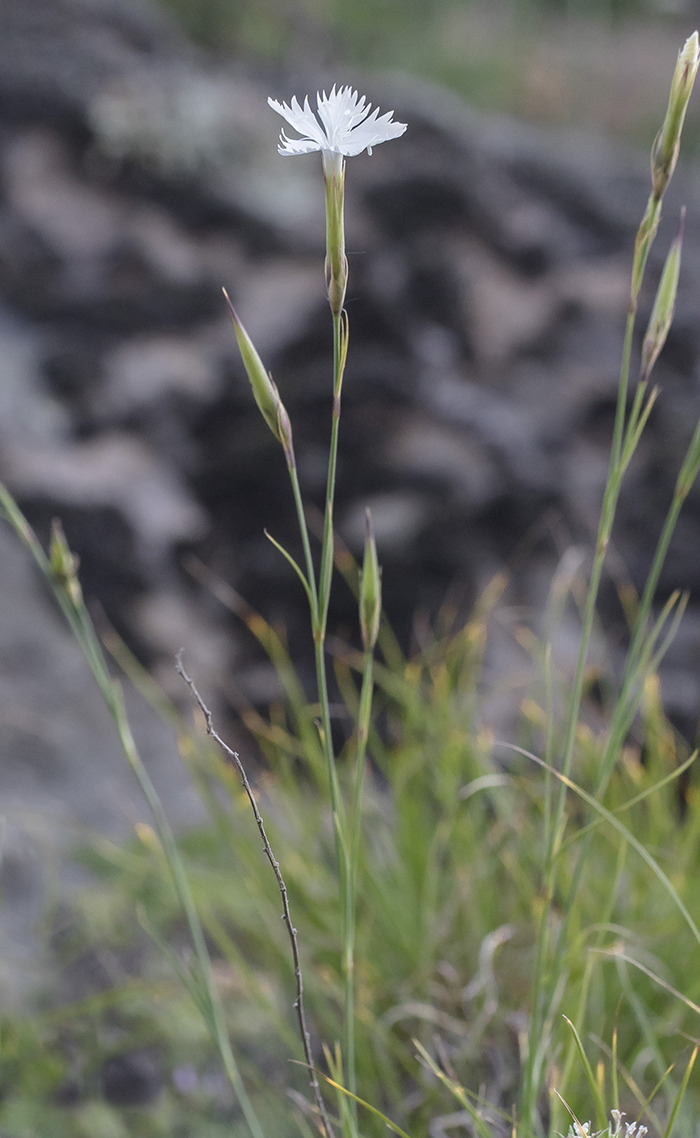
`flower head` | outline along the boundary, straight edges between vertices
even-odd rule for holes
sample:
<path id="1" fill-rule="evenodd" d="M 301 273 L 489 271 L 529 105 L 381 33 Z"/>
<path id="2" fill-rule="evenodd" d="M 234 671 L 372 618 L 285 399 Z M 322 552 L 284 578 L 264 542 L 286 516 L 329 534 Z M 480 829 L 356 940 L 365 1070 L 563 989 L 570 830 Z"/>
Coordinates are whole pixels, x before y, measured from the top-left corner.
<path id="1" fill-rule="evenodd" d="M 628 1123 L 623 1121 L 625 1113 L 614 1109 L 610 1111 L 612 1117 L 608 1127 L 594 1133 L 589 1122 L 580 1123 L 570 1126 L 567 1138 L 643 1138 L 647 1133 L 647 1127 L 640 1125 L 635 1122 Z"/>
<path id="2" fill-rule="evenodd" d="M 317 93 L 318 118 L 311 109 L 307 95 L 303 108 L 294 96 L 290 106 L 269 98 L 268 103 L 279 114 L 303 137 L 297 139 L 289 138 L 283 129 L 280 135 L 279 153 L 283 155 L 297 155 L 317 151 L 322 151 L 326 170 L 330 166 L 337 168 L 342 164 L 342 158 L 357 155 L 366 149 L 370 154 L 374 146 L 403 134 L 407 125 L 391 121 L 393 111 L 380 116 L 378 107 L 370 115 L 371 105 L 348 86 L 336 89 L 335 85 L 329 95 Z"/>

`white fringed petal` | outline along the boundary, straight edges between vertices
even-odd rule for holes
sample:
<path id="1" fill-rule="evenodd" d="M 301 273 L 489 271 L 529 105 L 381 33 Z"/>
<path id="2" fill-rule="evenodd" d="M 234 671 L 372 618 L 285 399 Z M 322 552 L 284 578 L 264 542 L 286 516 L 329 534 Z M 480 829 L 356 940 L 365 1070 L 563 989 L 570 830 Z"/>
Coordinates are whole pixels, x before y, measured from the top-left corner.
<path id="1" fill-rule="evenodd" d="M 307 96 L 302 107 L 294 96 L 290 105 L 268 98 L 268 104 L 279 114 L 303 137 L 297 139 L 289 138 L 283 130 L 280 135 L 279 153 L 283 155 L 303 154 L 318 150 L 327 155 L 356 156 L 365 149 L 371 154 L 372 148 L 385 141 L 401 136 L 407 128 L 405 124 L 392 121 L 393 111 L 380 116 L 378 108 L 371 112 L 371 105 L 348 86 L 336 89 L 335 85 L 329 94 L 317 92 L 318 119 L 310 107 Z"/>

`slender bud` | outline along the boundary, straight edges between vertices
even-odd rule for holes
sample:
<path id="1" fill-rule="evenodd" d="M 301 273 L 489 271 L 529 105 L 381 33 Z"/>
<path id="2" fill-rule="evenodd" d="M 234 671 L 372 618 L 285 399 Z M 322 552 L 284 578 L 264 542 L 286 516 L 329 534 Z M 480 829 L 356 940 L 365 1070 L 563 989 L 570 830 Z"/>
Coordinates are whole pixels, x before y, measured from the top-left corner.
<path id="1" fill-rule="evenodd" d="M 65 589 L 74 606 L 79 606 L 83 600 L 81 587 L 77 575 L 79 558 L 70 551 L 61 523 L 59 519 L 53 519 L 51 531 L 49 554 L 51 568 L 56 578 Z"/>
<path id="2" fill-rule="evenodd" d="M 684 206 L 681 212 L 679 231 L 669 250 L 659 284 L 647 330 L 643 341 L 641 370 L 643 380 L 647 379 L 666 340 L 673 318 L 680 270 L 685 210 Z"/>
<path id="3" fill-rule="evenodd" d="M 381 570 L 378 563 L 376 547 L 369 508 L 366 512 L 366 533 L 363 564 L 360 580 L 360 622 L 363 644 L 366 652 L 373 651 L 378 635 L 381 613 Z"/>
<path id="4" fill-rule="evenodd" d="M 666 117 L 652 149 L 651 164 L 653 190 L 657 199 L 661 198 L 673 173 L 679 152 L 681 133 L 688 103 L 693 87 L 700 62 L 700 48 L 697 30 L 688 39 L 679 54 L 673 78 Z"/>
<path id="5" fill-rule="evenodd" d="M 248 376 L 256 403 L 269 428 L 284 448 L 288 464 L 292 466 L 294 461 L 291 424 L 275 383 L 265 368 L 251 340 L 239 319 L 227 293 L 224 288 L 224 296 L 230 311 L 238 344 L 245 369 Z"/>
<path id="6" fill-rule="evenodd" d="M 345 164 L 342 156 L 333 152 L 323 152 L 323 163 L 326 197 L 326 274 L 329 302 L 333 316 L 338 316 L 342 310 L 347 286 L 347 261 L 345 252 L 344 205 L 344 190 Z"/>

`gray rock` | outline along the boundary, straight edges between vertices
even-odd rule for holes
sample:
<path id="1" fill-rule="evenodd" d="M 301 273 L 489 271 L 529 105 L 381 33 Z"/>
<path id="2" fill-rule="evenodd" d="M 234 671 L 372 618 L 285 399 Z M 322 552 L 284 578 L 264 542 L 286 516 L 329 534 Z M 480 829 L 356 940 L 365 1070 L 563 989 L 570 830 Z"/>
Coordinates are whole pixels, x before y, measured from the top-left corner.
<path id="1" fill-rule="evenodd" d="M 309 665 L 308 618 L 298 580 L 262 534 L 264 526 L 294 551 L 299 546 L 282 453 L 255 409 L 219 289 L 225 284 L 282 391 L 293 422 L 301 481 L 310 506 L 322 507 L 331 405 L 330 332 L 323 277 L 323 190 L 318 155 L 284 160 L 275 152 L 279 123 L 265 97 L 304 95 L 279 74 L 272 89 L 190 47 L 158 10 L 117 0 L 3 0 L 0 20 L 0 472 L 43 537 L 57 514 L 81 559 L 83 587 L 173 692 L 172 654 L 184 645 L 199 684 L 222 704 L 270 699 L 275 684 L 236 621 L 182 567 L 193 552 L 269 618 L 283 620 L 303 668 Z M 359 553 L 364 507 L 373 505 L 387 611 L 404 644 L 410 643 L 415 611 L 432 614 L 450 590 L 464 614 L 491 573 L 515 569 L 509 599 L 539 620 L 551 576 L 568 546 L 590 547 L 606 471 L 634 234 L 648 191 L 648 159 L 587 137 L 571 137 L 475 115 L 455 97 L 425 84 L 370 82 L 369 96 L 410 124 L 405 138 L 349 162 L 347 174 L 350 352 L 345 384 L 337 511 L 341 535 Z M 58 834 L 74 823 L 122 830 L 141 810 L 84 667 L 9 535 L 2 535 L 4 615 L 0 616 L 0 716 L 7 759 L 0 775 L 0 801 L 14 812 L 6 841 L 6 898 L 24 929 L 41 891 L 17 821 L 32 809 L 56 819 L 44 833 Z M 662 393 L 622 496 L 615 546 L 636 585 L 644 581 L 680 458 L 700 409 L 696 299 L 700 288 L 700 215 L 692 172 L 678 169 L 642 302 L 642 328 L 682 199 L 689 205 L 678 318 L 658 367 Z M 675 669 L 691 673 L 697 652 L 700 498 L 690 497 L 661 585 L 659 600 L 677 583 L 691 590 L 693 618 Z M 506 726 L 514 704 L 497 698 L 498 677 L 521 660 L 500 638 L 487 665 L 491 695 L 483 715 Z M 134 701 L 136 724 L 156 773 L 175 762 L 172 738 Z M 184 775 L 169 774 L 163 785 L 175 818 L 192 818 L 195 809 Z M 355 601 L 338 588 L 329 627 L 356 627 Z M 686 724 L 697 714 L 697 684 L 674 682 Z M 613 597 L 604 597 L 606 626 L 617 636 L 623 623 Z M 559 653 L 569 663 L 577 626 L 564 622 Z M 328 80 L 311 74 L 308 92 Z"/>

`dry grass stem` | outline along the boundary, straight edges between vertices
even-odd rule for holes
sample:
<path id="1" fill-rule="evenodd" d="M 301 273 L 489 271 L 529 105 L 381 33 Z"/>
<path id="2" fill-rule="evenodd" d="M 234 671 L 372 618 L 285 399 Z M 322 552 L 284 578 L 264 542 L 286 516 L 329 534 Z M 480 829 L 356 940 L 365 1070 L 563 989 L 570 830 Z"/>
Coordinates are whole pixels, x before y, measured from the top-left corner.
<path id="1" fill-rule="evenodd" d="M 296 985 L 296 998 L 294 1004 L 297 1015 L 306 1064 L 310 1072 L 310 1082 L 320 1117 L 322 1132 L 329 1138 L 335 1138 L 327 1113 L 314 1067 L 310 1035 L 306 1021 L 303 994 L 303 978 L 301 968 L 297 930 L 292 922 L 287 888 L 267 835 L 263 819 L 245 769 L 238 753 L 228 746 L 214 728 L 212 714 L 202 698 L 193 680 L 186 672 L 182 663 L 182 650 L 176 656 L 176 670 L 188 686 L 205 719 L 207 735 L 211 737 L 227 757 L 233 760 L 250 803 L 257 826 L 263 842 L 264 851 L 273 870 L 280 892 L 283 908 L 283 919 L 289 935 L 293 959 Z"/>

